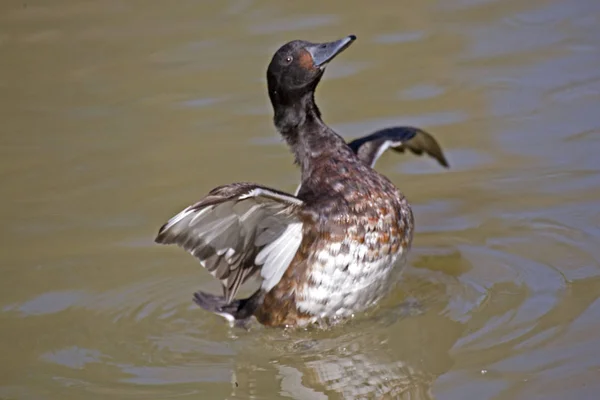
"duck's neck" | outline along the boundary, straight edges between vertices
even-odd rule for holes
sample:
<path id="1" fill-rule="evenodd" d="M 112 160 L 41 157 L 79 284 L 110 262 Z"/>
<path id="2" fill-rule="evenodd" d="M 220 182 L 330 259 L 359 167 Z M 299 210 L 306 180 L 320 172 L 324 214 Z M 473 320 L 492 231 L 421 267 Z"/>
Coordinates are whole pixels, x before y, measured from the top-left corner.
<path id="1" fill-rule="evenodd" d="M 294 153 L 296 163 L 300 165 L 302 170 L 303 175 L 311 173 L 311 161 L 323 154 L 345 146 L 344 140 L 333 131 L 322 121 L 320 111 L 314 101 L 314 94 L 312 91 L 299 99 L 299 100 L 286 105 L 278 102 L 273 102 L 274 114 L 274 122 L 277 129 L 286 141 Z"/>

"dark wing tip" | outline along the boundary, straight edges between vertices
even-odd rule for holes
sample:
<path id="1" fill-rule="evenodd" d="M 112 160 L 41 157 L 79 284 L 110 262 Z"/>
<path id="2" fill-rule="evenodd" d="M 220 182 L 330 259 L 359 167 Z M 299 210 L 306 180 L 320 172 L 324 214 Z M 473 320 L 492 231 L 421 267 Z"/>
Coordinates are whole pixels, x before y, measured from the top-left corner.
<path id="1" fill-rule="evenodd" d="M 199 306 L 205 310 L 217 313 L 222 312 L 222 308 L 228 304 L 224 297 L 211 294 L 204 292 L 199 291 L 193 294 L 193 301 Z"/>
<path id="2" fill-rule="evenodd" d="M 369 135 L 355 139 L 347 145 L 358 155 L 360 159 L 370 165 L 374 165 L 382 152 L 382 146 L 388 146 L 395 151 L 403 154 L 407 149 L 418 156 L 424 153 L 432 157 L 441 165 L 446 168 L 449 168 L 449 164 L 439 144 L 432 135 L 422 129 L 411 126 L 397 126 L 380 129 Z"/>
<path id="3" fill-rule="evenodd" d="M 426 143 L 423 150 L 432 157 L 437 160 L 440 165 L 447 169 L 451 167 L 441 147 L 437 141 L 432 135 L 425 131 L 420 130 L 415 137 L 422 136 L 427 139 L 423 141 Z"/>
<path id="4" fill-rule="evenodd" d="M 445 168 L 448 169 L 450 168 L 450 164 L 449 163 L 443 154 L 442 154 L 440 158 L 437 158 L 438 162 Z"/>
<path id="5" fill-rule="evenodd" d="M 166 240 L 165 229 L 168 223 L 166 223 L 162 225 L 157 234 L 154 240 L 155 243 L 160 244 L 166 244 Z"/>
<path id="6" fill-rule="evenodd" d="M 419 128 L 410 127 L 415 133 L 412 137 L 393 149 L 401 152 L 406 148 L 416 155 L 420 155 L 425 153 L 436 160 L 439 164 L 445 168 L 449 168 L 450 166 L 448 161 L 445 156 L 441 147 L 435 138 L 429 133 Z"/>

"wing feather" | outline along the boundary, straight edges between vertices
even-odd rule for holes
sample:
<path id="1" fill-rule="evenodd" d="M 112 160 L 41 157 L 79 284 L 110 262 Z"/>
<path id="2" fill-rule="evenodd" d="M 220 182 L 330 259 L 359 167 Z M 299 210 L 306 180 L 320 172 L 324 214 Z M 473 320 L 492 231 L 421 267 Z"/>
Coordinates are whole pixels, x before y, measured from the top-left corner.
<path id="1" fill-rule="evenodd" d="M 406 126 L 392 127 L 379 130 L 369 135 L 357 139 L 349 143 L 349 145 L 359 157 L 364 162 L 373 167 L 379 158 L 389 147 L 398 152 L 403 152 L 407 149 L 416 155 L 426 154 L 437 160 L 439 164 L 447 168 L 449 165 L 439 144 L 433 136 L 427 132 L 418 128 Z"/>
<path id="2" fill-rule="evenodd" d="M 213 190 L 201 201 L 185 209 L 170 219 L 160 230 L 155 240 L 162 244 L 176 244 L 191 253 L 214 276 L 222 282 L 225 297 L 228 303 L 232 300 L 241 285 L 260 270 L 264 289 L 268 291 L 276 285 L 291 262 L 302 240 L 302 225 L 297 214 L 303 203 L 296 197 L 276 190 L 248 183 L 238 183 L 219 187 Z"/>

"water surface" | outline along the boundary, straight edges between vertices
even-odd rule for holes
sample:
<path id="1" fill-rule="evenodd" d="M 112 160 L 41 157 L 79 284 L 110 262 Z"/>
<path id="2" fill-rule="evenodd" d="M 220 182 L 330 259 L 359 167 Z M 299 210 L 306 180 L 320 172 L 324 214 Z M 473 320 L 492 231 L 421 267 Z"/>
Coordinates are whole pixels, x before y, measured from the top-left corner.
<path id="1" fill-rule="evenodd" d="M 0 6 L 0 183 L 3 189 L 0 300 L 0 398 L 21 399 L 163 399 L 167 398 L 254 399 L 398 398 L 403 399 L 594 399 L 600 390 L 600 157 L 600 5 L 597 1 L 433 0 L 421 2 L 382 1 L 377 3 L 244 1 L 202 2 L 56 0 L 52 2 L 3 2 Z M 330 40 L 354 32 L 359 40 L 331 65 L 316 96 L 327 122 L 349 139 L 390 125 L 414 124 L 434 133 L 446 151 L 452 168 L 444 171 L 430 159 L 387 153 L 376 166 L 402 189 L 414 206 L 417 228 L 413 250 L 401 284 L 377 311 L 327 332 L 238 331 L 229 329 L 221 318 L 203 313 L 190 302 L 193 290 L 219 291 L 218 284 L 182 250 L 152 244 L 153 237 L 163 221 L 219 184 L 247 179 L 293 192 L 299 178 L 290 153 L 273 130 L 264 76 L 272 52 L 291 39 Z M 419 304 L 408 312 L 406 302 Z"/>

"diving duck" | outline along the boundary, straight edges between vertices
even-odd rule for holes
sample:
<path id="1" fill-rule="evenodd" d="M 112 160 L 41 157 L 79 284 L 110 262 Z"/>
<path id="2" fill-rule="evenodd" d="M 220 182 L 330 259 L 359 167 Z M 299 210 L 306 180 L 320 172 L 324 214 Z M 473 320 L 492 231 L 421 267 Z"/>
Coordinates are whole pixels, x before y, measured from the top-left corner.
<path id="1" fill-rule="evenodd" d="M 433 136 L 417 128 L 401 127 L 384 130 L 348 143 L 324 123 L 313 96 L 329 62 L 353 43 L 356 37 L 351 35 L 339 40 L 320 44 L 299 40 L 291 41 L 277 50 L 267 69 L 268 94 L 274 111 L 274 125 L 289 146 L 301 171 L 301 183 L 294 195 L 254 183 L 234 183 L 217 187 L 198 202 L 184 209 L 161 227 L 155 241 L 162 244 L 176 244 L 191 253 L 223 286 L 223 296 L 200 292 L 194 293 L 194 301 L 205 310 L 221 315 L 235 325 L 245 325 L 253 318 L 265 326 L 300 327 L 312 324 L 327 325 L 346 319 L 375 305 L 390 290 L 392 272 L 401 267 L 411 246 L 414 224 L 411 208 L 405 197 L 391 181 L 371 168 L 386 148 L 430 154 L 446 167 L 448 163 Z M 241 285 L 253 276 L 260 279 L 260 287 L 249 298 L 237 299 L 236 295 Z"/>

